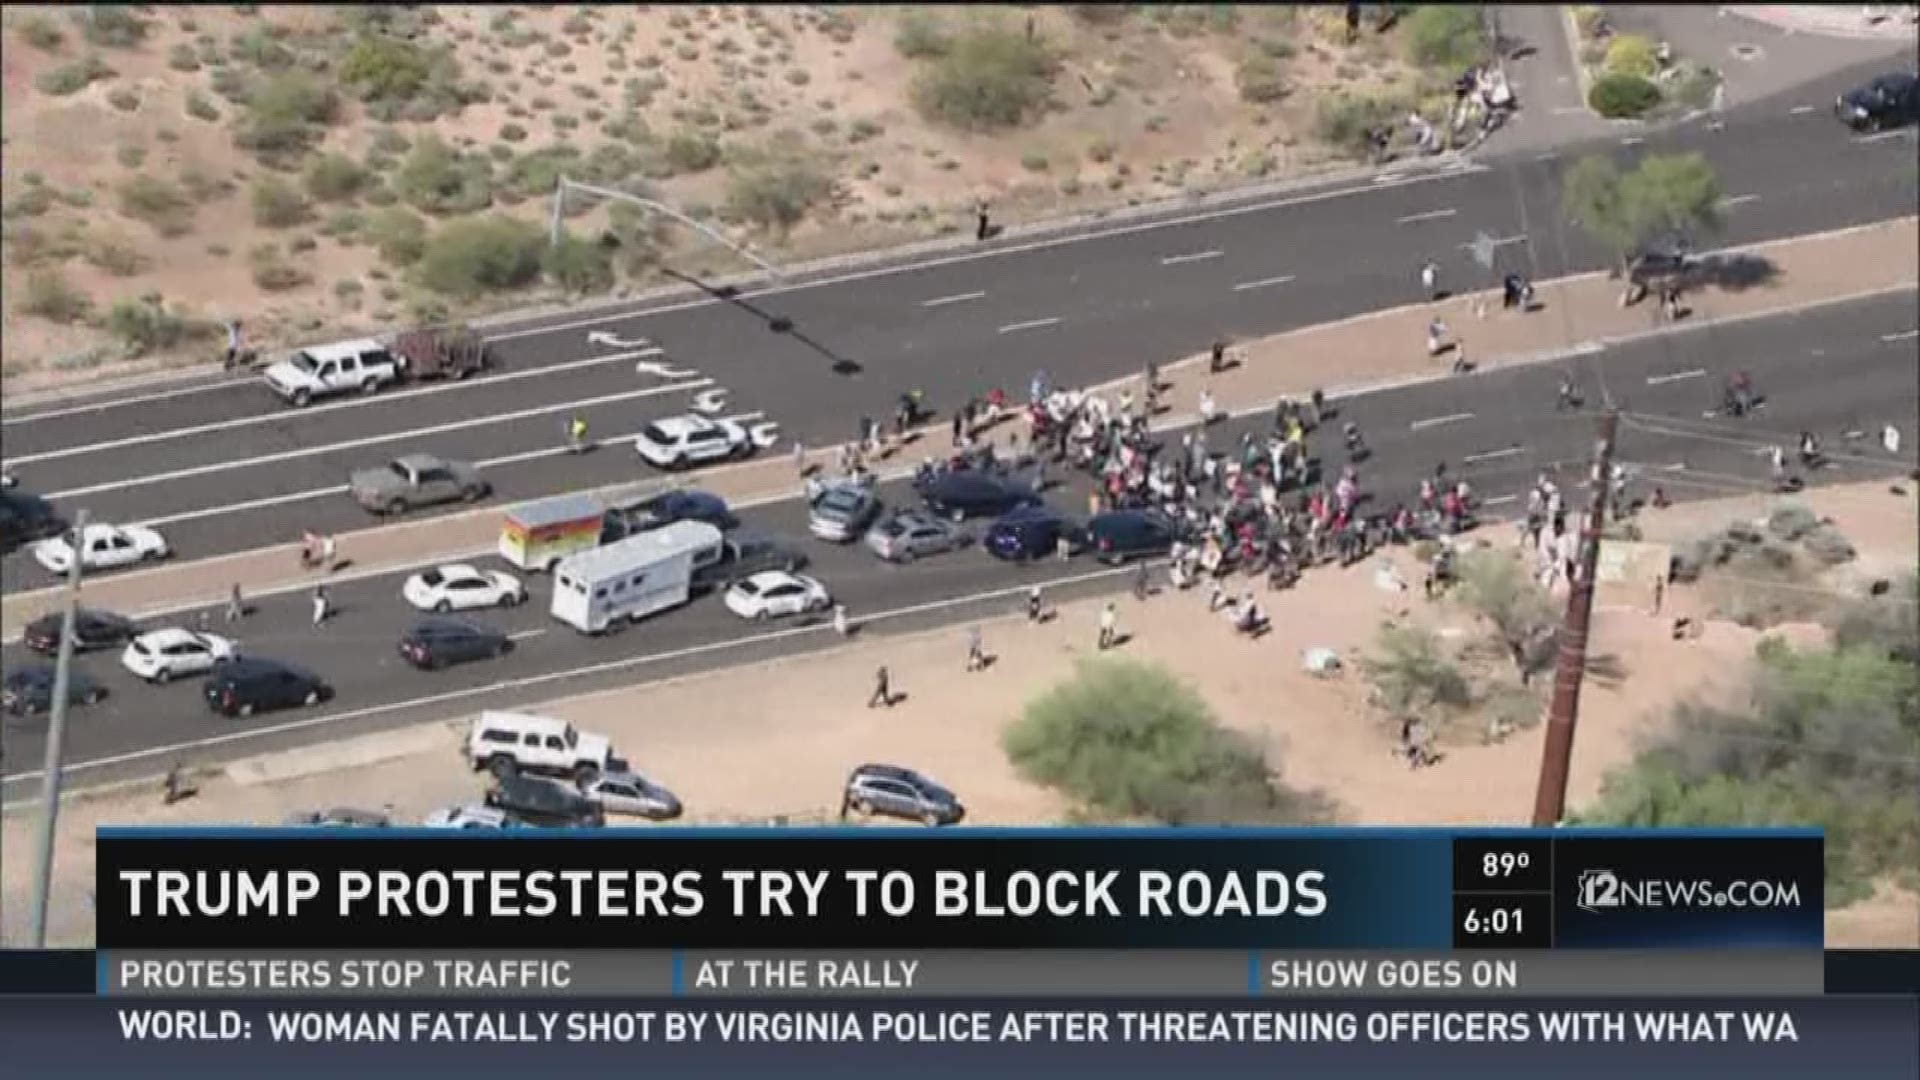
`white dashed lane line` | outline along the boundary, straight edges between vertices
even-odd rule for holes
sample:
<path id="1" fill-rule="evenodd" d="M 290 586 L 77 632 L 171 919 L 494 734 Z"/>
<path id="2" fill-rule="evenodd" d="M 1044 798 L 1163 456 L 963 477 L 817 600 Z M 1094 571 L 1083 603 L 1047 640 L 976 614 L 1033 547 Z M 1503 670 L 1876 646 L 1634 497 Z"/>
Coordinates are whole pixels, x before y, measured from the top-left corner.
<path id="1" fill-rule="evenodd" d="M 958 294 L 923 301 L 921 307 L 932 308 L 981 299 L 987 295 L 985 291 L 976 291 L 968 293 Z"/>
<path id="2" fill-rule="evenodd" d="M 1789 110 L 1790 115 L 1803 115 L 1815 111 L 1815 106 L 1809 105 L 1798 105 Z"/>
<path id="3" fill-rule="evenodd" d="M 1060 323 L 1061 319 L 1057 317 L 1051 317 L 1010 324 L 1000 327 L 998 332 L 1004 334 L 1048 327 Z"/>
<path id="4" fill-rule="evenodd" d="M 1895 343 L 1912 339 L 1920 335 L 1920 329 L 1917 329 L 1882 335 L 1879 339 L 1884 343 Z"/>
<path id="5" fill-rule="evenodd" d="M 1463 462 L 1470 464 L 1500 459 L 1525 453 L 1524 447 L 1517 445 L 1508 447 L 1469 455 L 1463 458 Z"/>
<path id="6" fill-rule="evenodd" d="M 1167 256 L 1160 259 L 1160 265 L 1169 266 L 1209 260 L 1221 257 L 1225 253 L 1219 250 L 1204 251 L 1172 256 Z"/>
<path id="7" fill-rule="evenodd" d="M 1426 221 L 1443 219 L 1453 217 L 1458 211 L 1453 208 L 1444 208 L 1417 214 L 1404 216 L 1396 219 L 1396 224 L 1412 224 Z"/>
<path id="8" fill-rule="evenodd" d="M 1648 376 L 1645 381 L 1647 385 L 1659 385 L 1701 377 L 1709 373 L 1703 369 L 1690 369 L 1690 370 L 1662 375 Z"/>
<path id="9" fill-rule="evenodd" d="M 1411 430 L 1420 430 L 1425 428 L 1461 422 L 1472 419 L 1475 414 L 1469 412 L 1419 420 L 1413 422 L 1409 425 Z"/>
<path id="10" fill-rule="evenodd" d="M 1234 291 L 1242 291 L 1289 283 L 1296 279 L 1294 275 L 1284 275 L 1239 283 L 1233 286 Z"/>

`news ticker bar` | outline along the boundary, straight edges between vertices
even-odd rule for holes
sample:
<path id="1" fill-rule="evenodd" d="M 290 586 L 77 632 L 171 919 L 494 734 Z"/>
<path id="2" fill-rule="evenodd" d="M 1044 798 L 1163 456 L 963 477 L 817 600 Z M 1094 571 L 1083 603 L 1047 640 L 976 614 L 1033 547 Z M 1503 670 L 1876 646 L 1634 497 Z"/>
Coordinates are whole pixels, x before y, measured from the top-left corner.
<path id="1" fill-rule="evenodd" d="M 308 951 L 267 954 L 104 951 L 98 955 L 99 993 L 112 997 L 273 999 L 378 998 L 590 998 L 618 996 L 669 998 L 1009 998 L 1324 997 L 1332 995 L 1419 997 L 1807 996 L 1823 991 L 1825 961 L 1819 951 L 1771 950 L 1688 952 L 1646 950 L 1507 953 L 1286 953 L 1213 951 L 1023 950 L 1013 954 L 975 950 L 761 952 L 625 950 L 521 953 Z"/>
<path id="2" fill-rule="evenodd" d="M 537 830 L 455 834 L 442 830 L 199 830 L 104 828 L 97 831 L 96 939 L 108 949 L 715 949 L 1317 949 L 1775 948 L 1818 951 L 1823 943 L 1823 841 L 1818 831 L 1229 829 L 868 830 L 810 829 Z"/>

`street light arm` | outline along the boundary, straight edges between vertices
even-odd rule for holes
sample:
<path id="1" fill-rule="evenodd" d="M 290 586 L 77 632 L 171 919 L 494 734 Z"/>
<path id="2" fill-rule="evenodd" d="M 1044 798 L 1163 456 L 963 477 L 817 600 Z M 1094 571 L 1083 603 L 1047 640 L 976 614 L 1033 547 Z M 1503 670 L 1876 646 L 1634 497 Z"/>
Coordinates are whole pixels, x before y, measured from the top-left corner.
<path id="1" fill-rule="evenodd" d="M 573 181 L 563 176 L 558 179 L 555 195 L 555 206 L 551 222 L 551 243 L 558 243 L 562 219 L 561 208 L 565 193 L 569 190 L 576 190 L 601 197 L 625 201 L 666 216 L 698 232 L 712 241 L 730 250 L 777 278 L 782 276 L 778 268 L 731 241 L 717 231 L 668 205 L 627 192 Z"/>

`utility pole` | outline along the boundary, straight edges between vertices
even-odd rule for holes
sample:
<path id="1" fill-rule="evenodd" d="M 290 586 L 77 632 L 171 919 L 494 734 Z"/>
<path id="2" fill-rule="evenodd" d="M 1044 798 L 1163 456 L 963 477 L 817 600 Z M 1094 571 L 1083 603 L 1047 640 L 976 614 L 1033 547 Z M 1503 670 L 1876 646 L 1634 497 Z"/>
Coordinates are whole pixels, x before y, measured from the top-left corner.
<path id="1" fill-rule="evenodd" d="M 76 629 L 76 616 L 83 569 L 82 553 L 88 512 L 81 508 L 75 514 L 71 533 L 72 559 L 63 600 L 64 615 L 49 709 L 50 723 L 46 746 L 43 780 L 43 797 L 35 887 L 30 912 L 30 940 L 33 948 L 45 948 L 47 919 L 55 845 L 56 825 L 61 790 L 63 739 L 69 704 L 71 669 Z"/>
<path id="2" fill-rule="evenodd" d="M 1532 820 L 1534 827 L 1553 827 L 1563 818 L 1593 604 L 1601 539 L 1612 480 L 1612 462 L 1619 420 L 1618 411 L 1609 411 L 1600 418 L 1592 500 L 1582 528 L 1579 576 L 1572 582 L 1560 635 L 1550 710 Z"/>
<path id="3" fill-rule="evenodd" d="M 620 200 L 640 207 L 649 212 L 667 217 L 693 230 L 714 243 L 726 248 L 776 279 L 783 277 L 779 269 L 741 245 L 734 243 L 722 234 L 688 215 L 664 203 L 622 191 L 574 181 L 562 175 L 557 181 L 549 220 L 550 246 L 558 245 L 562 237 L 565 195 L 572 190 L 608 199 Z"/>

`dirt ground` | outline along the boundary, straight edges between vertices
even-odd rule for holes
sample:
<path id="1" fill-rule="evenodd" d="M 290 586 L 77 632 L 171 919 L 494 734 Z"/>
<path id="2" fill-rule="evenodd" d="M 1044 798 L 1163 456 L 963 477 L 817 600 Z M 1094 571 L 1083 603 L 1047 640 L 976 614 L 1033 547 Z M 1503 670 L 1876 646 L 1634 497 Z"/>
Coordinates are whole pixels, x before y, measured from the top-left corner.
<path id="1" fill-rule="evenodd" d="M 1099 600 L 1066 605 L 1043 626 L 1014 615 L 980 624 L 994 663 L 986 674 L 964 674 L 965 626 L 907 636 L 861 636 L 831 652 L 530 706 L 608 735 L 639 768 L 680 793 L 694 822 L 818 821 L 836 811 L 839 786 L 850 767 L 872 759 L 913 765 L 956 788 L 976 824 L 1058 823 L 1070 809 L 1057 795 L 1018 778 L 998 748 L 998 733 L 1029 699 L 1093 653 Z M 1378 587 L 1372 565 L 1311 573 L 1293 592 L 1265 598 L 1275 630 L 1257 643 L 1237 637 L 1198 591 L 1119 600 L 1124 654 L 1161 663 L 1197 686 L 1224 722 L 1253 736 L 1291 786 L 1318 789 L 1333 799 L 1345 824 L 1506 825 L 1524 823 L 1530 811 L 1542 736 L 1538 726 L 1491 745 L 1456 739 L 1436 766 L 1411 771 L 1395 753 L 1396 734 L 1368 709 L 1357 661 L 1383 619 L 1412 617 L 1453 640 L 1475 631 L 1464 610 Z M 277 822 L 294 810 L 341 805 L 390 806 L 405 818 L 480 795 L 482 780 L 458 763 L 456 726 L 435 725 L 245 761 L 206 781 L 197 797 L 167 808 L 148 790 L 75 800 L 61 818 L 56 939 L 80 943 L 90 935 L 91 830 L 98 824 Z M 1588 681 L 1570 790 L 1574 807 L 1593 798 L 1606 771 L 1630 757 L 1635 741 L 1681 696 L 1711 697 L 1734 686 L 1761 633 L 1714 621 L 1684 646 L 1667 640 L 1668 617 L 1698 601 L 1684 585 L 1671 591 L 1667 616 L 1651 616 L 1645 582 L 1602 585 L 1591 647 L 1624 677 Z M 1914 500 L 1875 484 L 1814 491 L 1802 501 L 1835 521 L 1868 558 L 1911 569 L 1919 559 Z M 1830 916 L 1830 943 L 1912 946 L 1920 936 L 1920 897 L 1890 887 L 1872 901 Z M 1650 539 L 1678 538 L 1765 509 L 1754 499 L 1688 505 L 1646 520 Z M 4 821 L 5 911 L 22 911 L 32 815 L 20 812 Z M 906 699 L 892 709 L 864 709 L 875 667 L 886 664 Z M 1347 660 L 1345 673 L 1323 680 L 1302 671 L 1302 652 L 1315 646 L 1335 649 Z M 1817 627 L 1775 630 L 1809 644 L 1820 636 Z M 1404 580 L 1418 581 L 1404 555 L 1396 567 Z"/>
<path id="2" fill-rule="evenodd" d="M 1170 5 L 1108 18 L 1062 6 L 1007 9 L 883 6 L 631 5 L 618 7 L 440 6 L 427 38 L 453 48 L 464 81 L 484 82 L 492 97 L 432 122 L 375 122 L 351 96 L 306 157 L 339 151 L 391 179 L 404 152 L 372 153 L 380 142 L 434 135 L 493 164 L 497 188 L 510 158 L 564 144 L 587 154 L 620 140 L 603 129 L 632 107 L 657 140 L 696 130 L 719 141 L 722 163 L 645 185 L 698 216 L 725 208 L 730 161 L 783 139 L 819 158 L 833 182 L 832 196 L 786 237 L 735 235 L 782 259 L 849 251 L 970 226 L 975 201 L 989 198 L 1003 223 L 1323 169 L 1340 155 L 1316 139 L 1315 104 L 1330 87 L 1412 93 L 1420 79 L 1403 61 L 1402 29 L 1344 44 L 1339 6 Z M 8 6 L 1 125 L 9 165 L 0 185 L 7 209 L 4 374 L 15 385 L 208 360 L 218 342 L 203 341 L 128 363 L 94 322 L 118 300 L 158 295 L 200 319 L 247 318 L 256 343 L 336 337 L 406 323 L 415 294 L 369 244 L 324 224 L 342 213 L 373 211 L 367 201 L 317 204 L 308 223 L 272 230 L 254 224 L 248 189 L 268 169 L 233 140 L 243 106 L 215 92 L 216 77 L 255 72 L 246 43 L 263 34 L 305 58 L 326 58 L 330 80 L 345 49 L 347 8 L 228 5 L 138 8 L 147 32 L 132 49 L 90 46 L 67 8 Z M 906 57 L 898 40 L 913 18 L 948 31 L 986 21 L 1031 29 L 1059 58 L 1048 108 L 1028 124 L 977 134 L 924 121 L 911 103 L 911 87 L 931 61 Z M 186 233 L 170 238 L 119 211 L 118 186 L 138 174 L 197 188 Z M 29 271 L 61 273 L 95 316 L 62 323 L 23 313 L 18 298 Z M 256 284 L 250 254 L 266 243 L 307 273 L 307 282 L 268 293 Z M 669 239 L 683 271 L 744 268 L 692 235 Z M 94 56 L 112 72 L 65 96 L 41 89 L 51 72 Z M 1240 66 L 1250 58 L 1277 74 L 1277 96 L 1250 103 L 1240 92 Z M 547 199 L 531 198 L 491 209 L 544 221 Z M 598 230 L 598 210 L 575 227 Z"/>

